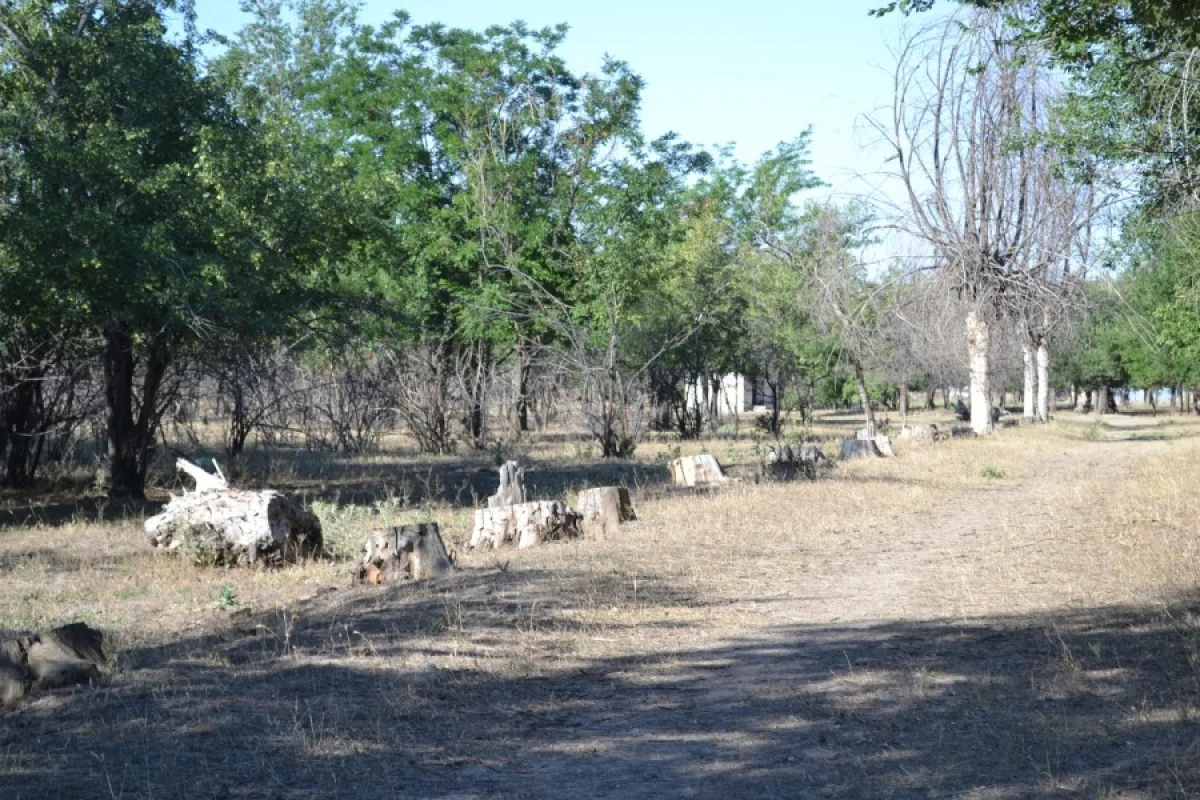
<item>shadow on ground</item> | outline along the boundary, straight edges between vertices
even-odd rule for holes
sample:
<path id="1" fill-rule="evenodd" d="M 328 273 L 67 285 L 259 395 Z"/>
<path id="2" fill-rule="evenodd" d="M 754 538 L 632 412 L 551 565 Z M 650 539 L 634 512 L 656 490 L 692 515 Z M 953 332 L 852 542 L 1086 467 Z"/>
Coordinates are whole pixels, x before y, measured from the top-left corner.
<path id="1" fill-rule="evenodd" d="M 0 786 L 5 797 L 285 797 L 896 797 L 1190 797 L 1199 792 L 1195 624 L 1189 612 L 1126 608 L 1089 609 L 1047 617 L 1010 617 L 962 622 L 924 621 L 852 626 L 777 626 L 740 639 L 698 646 L 666 612 L 703 605 L 689 593 L 653 576 L 632 587 L 640 620 L 594 629 L 578 612 L 594 603 L 629 605 L 631 587 L 621 574 L 471 570 L 431 587 L 330 592 L 298 608 L 231 621 L 229 631 L 119 653 L 120 674 L 100 689 L 46 696 L 0 719 Z M 639 636 L 640 650 L 583 657 L 571 651 L 571 642 Z M 437 668 L 432 662 L 452 656 L 455 668 Z"/>

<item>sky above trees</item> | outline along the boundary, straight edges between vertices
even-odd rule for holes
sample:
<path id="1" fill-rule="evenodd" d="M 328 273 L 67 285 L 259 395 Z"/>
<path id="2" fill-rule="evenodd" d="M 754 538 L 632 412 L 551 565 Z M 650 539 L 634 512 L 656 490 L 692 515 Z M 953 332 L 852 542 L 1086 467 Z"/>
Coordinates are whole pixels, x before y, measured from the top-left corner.
<path id="1" fill-rule="evenodd" d="M 735 143 L 738 159 L 750 163 L 763 152 L 811 127 L 813 170 L 838 195 L 864 193 L 869 185 L 856 177 L 882 169 L 887 150 L 876 147 L 860 117 L 889 103 L 891 51 L 905 20 L 900 14 L 874 19 L 867 12 L 881 4 L 878 0 L 847 0 L 843 2 L 748 0 L 735 4 L 713 0 L 611 0 L 600 3 L 566 3 L 548 0 L 366 0 L 361 18 L 377 25 L 399 8 L 409 12 L 417 25 L 435 22 L 472 29 L 521 20 L 536 28 L 566 22 L 572 29 L 560 51 L 573 71 L 597 71 L 605 54 L 627 61 L 646 82 L 642 105 L 643 128 L 651 138 L 673 130 L 686 140 L 705 146 Z M 249 18 L 238 10 L 239 0 L 207 0 L 196 4 L 200 26 L 231 36 Z"/>

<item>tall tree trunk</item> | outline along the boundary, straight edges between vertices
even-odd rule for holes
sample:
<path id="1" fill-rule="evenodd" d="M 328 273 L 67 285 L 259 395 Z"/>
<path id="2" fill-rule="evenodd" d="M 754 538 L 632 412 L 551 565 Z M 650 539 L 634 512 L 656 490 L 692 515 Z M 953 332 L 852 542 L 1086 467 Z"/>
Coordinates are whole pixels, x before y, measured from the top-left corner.
<path id="1" fill-rule="evenodd" d="M 529 383 L 532 358 L 528 344 L 517 329 L 517 342 L 515 351 L 516 361 L 513 388 L 515 396 L 514 407 L 514 424 L 515 432 L 519 435 L 529 432 Z"/>
<path id="2" fill-rule="evenodd" d="M 132 336 L 122 328 L 115 327 L 106 332 L 103 362 L 108 419 L 108 458 L 110 477 L 109 498 L 144 500 L 145 479 L 151 459 L 160 416 L 160 392 L 169 362 L 167 348 L 161 343 L 153 343 L 146 359 L 140 398 L 134 398 L 134 379 L 136 361 Z"/>
<path id="3" fill-rule="evenodd" d="M 1032 423 L 1036 418 L 1037 371 L 1034 347 L 1030 342 L 1022 343 L 1022 351 L 1024 371 L 1023 406 L 1023 419 Z"/>
<path id="4" fill-rule="evenodd" d="M 907 379 L 901 382 L 899 387 L 898 408 L 901 420 L 901 426 L 906 428 L 907 422 L 909 399 L 909 385 Z"/>
<path id="5" fill-rule="evenodd" d="M 0 409 L 0 455 L 7 449 L 3 485 L 15 488 L 25 488 L 31 485 L 33 480 L 31 453 L 38 425 L 36 410 L 39 404 L 40 376 L 35 374 L 17 378 L 3 396 L 4 402 Z"/>
<path id="6" fill-rule="evenodd" d="M 990 350 L 990 327 L 988 322 L 982 318 L 977 311 L 971 310 L 966 317 L 967 346 L 969 363 L 971 428 L 978 435 L 990 434 L 994 430 L 990 405 L 990 390 L 988 373 Z"/>
<path id="7" fill-rule="evenodd" d="M 1108 396 L 1108 388 L 1106 384 L 1099 384 L 1094 392 L 1093 399 L 1093 410 L 1098 415 L 1105 415 L 1109 413 Z"/>
<path id="8" fill-rule="evenodd" d="M 876 420 L 871 403 L 863 369 L 860 362 L 853 358 L 853 363 L 856 385 L 866 421 L 866 427 L 867 437 L 873 439 L 876 435 Z"/>
<path id="9" fill-rule="evenodd" d="M 932 387 L 927 387 L 925 391 L 925 410 L 932 410 L 935 408 L 936 394 L 936 388 Z"/>
<path id="10" fill-rule="evenodd" d="M 1047 423 L 1050 418 L 1051 389 L 1050 384 L 1050 354 L 1047 336 L 1042 336 L 1038 342 L 1036 352 L 1037 396 L 1035 411 L 1036 422 Z"/>

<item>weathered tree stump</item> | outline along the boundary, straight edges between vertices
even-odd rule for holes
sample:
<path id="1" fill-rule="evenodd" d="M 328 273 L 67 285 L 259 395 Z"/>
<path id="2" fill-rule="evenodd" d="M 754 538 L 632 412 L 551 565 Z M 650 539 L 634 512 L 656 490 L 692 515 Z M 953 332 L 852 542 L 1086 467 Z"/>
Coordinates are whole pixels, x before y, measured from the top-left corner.
<path id="1" fill-rule="evenodd" d="M 507 461 L 499 469 L 500 486 L 496 494 L 488 498 L 488 508 L 495 508 L 520 504 L 526 502 L 526 494 L 523 482 L 524 473 L 516 461 Z"/>
<path id="2" fill-rule="evenodd" d="M 290 497 L 274 490 L 250 491 L 228 489 L 223 480 L 206 482 L 205 488 L 173 498 L 160 513 L 145 520 L 144 530 L 152 546 L 174 551 L 187 550 L 198 563 L 217 565 L 276 565 L 295 562 L 319 555 L 322 547 L 322 534 L 319 520 Z"/>
<path id="3" fill-rule="evenodd" d="M 891 445 L 889 437 L 881 435 L 876 435 L 872 437 L 868 434 L 868 430 L 865 428 L 856 432 L 856 440 L 861 441 L 872 441 L 877 451 L 876 455 L 883 457 L 894 457 L 895 455 Z M 845 450 L 845 446 L 843 446 L 843 451 Z"/>
<path id="4" fill-rule="evenodd" d="M 705 488 L 722 486 L 726 484 L 728 480 L 723 473 L 719 464 L 713 455 L 705 453 L 700 455 L 686 456 L 675 459 L 669 464 L 673 481 L 676 486 L 692 488 Z"/>
<path id="5" fill-rule="evenodd" d="M 913 445 L 933 443 L 939 440 L 939 433 L 936 425 L 930 424 L 928 425 L 916 425 L 903 428 L 900 434 L 902 438 L 909 439 Z"/>
<path id="6" fill-rule="evenodd" d="M 842 442 L 839 458 L 842 460 L 847 460 L 865 458 L 878 458 L 882 456 L 876 445 L 875 440 L 854 438 L 856 439 L 847 439 Z"/>
<path id="7" fill-rule="evenodd" d="M 374 529 L 369 535 L 365 543 L 365 558 L 357 574 L 358 581 L 372 585 L 401 583 L 409 580 L 416 581 L 447 575 L 454 570 L 440 534 L 438 523 L 431 522 Z"/>
<path id="8" fill-rule="evenodd" d="M 636 514 L 633 507 L 628 489 L 621 487 L 597 487 L 580 491 L 577 501 L 577 509 L 581 516 L 581 527 L 584 534 L 591 536 L 602 536 L 615 531 L 622 522 L 636 520 Z"/>
<path id="9" fill-rule="evenodd" d="M 0 642 L 0 706 L 10 705 L 37 691 L 88 683 L 100 677 L 99 667 L 107 662 L 103 652 L 103 633 L 80 623 L 74 623 L 51 630 L 46 633 L 29 635 Z"/>
<path id="10" fill-rule="evenodd" d="M 528 548 L 549 541 L 579 537 L 581 516 L 562 501 L 534 501 L 514 505 L 476 510 L 474 528 L 467 548 L 499 548 L 508 544 L 515 544 L 519 548 Z"/>
<path id="11" fill-rule="evenodd" d="M 818 468 L 830 466 L 831 462 L 817 446 L 797 446 L 784 446 L 770 449 L 764 464 L 764 473 L 770 478 L 789 480 L 798 477 L 814 478 Z"/>

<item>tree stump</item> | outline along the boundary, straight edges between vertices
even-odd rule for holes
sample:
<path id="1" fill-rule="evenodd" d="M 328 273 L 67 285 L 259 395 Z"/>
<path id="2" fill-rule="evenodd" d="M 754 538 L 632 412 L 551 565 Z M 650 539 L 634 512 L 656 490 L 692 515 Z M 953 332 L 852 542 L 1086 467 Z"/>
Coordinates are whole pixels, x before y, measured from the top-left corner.
<path id="1" fill-rule="evenodd" d="M 577 509 L 581 516 L 581 526 L 583 533 L 592 536 L 602 536 L 615 531 L 622 522 L 637 520 L 628 489 L 621 487 L 598 487 L 580 491 L 577 501 Z"/>
<path id="2" fill-rule="evenodd" d="M 895 454 L 890 443 L 890 438 L 882 435 L 877 435 L 873 437 L 868 435 L 868 430 L 864 428 L 856 432 L 856 440 L 861 441 L 872 441 L 875 445 L 877 451 L 876 455 L 883 457 L 894 457 Z M 846 449 L 843 445 L 843 451 Z"/>
<path id="3" fill-rule="evenodd" d="M 476 510 L 474 528 L 468 548 L 496 549 L 509 544 L 515 544 L 519 548 L 527 548 L 554 540 L 574 538 L 580 535 L 581 515 L 561 501 L 533 501 L 514 505 Z"/>
<path id="4" fill-rule="evenodd" d="M 496 508 L 520 504 L 526 502 L 526 494 L 523 482 L 524 473 L 516 461 L 508 461 L 499 468 L 500 485 L 496 494 L 488 498 L 488 508 Z"/>
<path id="5" fill-rule="evenodd" d="M 858 439 L 844 439 L 841 448 L 839 458 L 842 460 L 847 460 L 863 458 L 877 458 L 881 456 L 874 440 Z"/>
<path id="6" fill-rule="evenodd" d="M 431 522 L 374 529 L 365 541 L 365 558 L 357 574 L 358 581 L 372 585 L 401 583 L 409 580 L 416 581 L 447 575 L 454 570 L 441 537 L 438 524 Z"/>
<path id="7" fill-rule="evenodd" d="M 928 425 L 917 425 L 904 428 L 901 431 L 901 437 L 909 440 L 914 447 L 934 443 L 939 440 L 939 432 L 936 425 L 930 424 Z"/>
<path id="8" fill-rule="evenodd" d="M 107 662 L 103 652 L 103 633 L 80 623 L 73 623 L 44 633 L 20 637 L 0 642 L 0 706 L 10 705 L 37 691 L 88 683 L 100 677 L 99 667 Z"/>
<path id="9" fill-rule="evenodd" d="M 830 466 L 830 462 L 821 450 L 814 446 L 800 446 L 792 447 L 787 445 L 777 448 L 772 448 L 768 454 L 764 466 L 764 473 L 771 478 L 789 480 L 800 476 L 814 478 L 819 467 Z"/>
<path id="10" fill-rule="evenodd" d="M 246 491 L 226 488 L 222 483 L 172 498 L 160 513 L 145 520 L 144 530 L 152 546 L 173 551 L 188 551 L 198 563 L 216 565 L 276 565 L 292 563 L 319 555 L 322 547 L 322 534 L 319 520 L 290 497 L 274 490 Z"/>
<path id="11" fill-rule="evenodd" d="M 719 464 L 714 456 L 708 453 L 691 456 L 685 456 L 674 460 L 669 464 L 673 481 L 676 486 L 692 488 L 705 488 L 723 486 L 728 480 L 724 475 Z"/>

